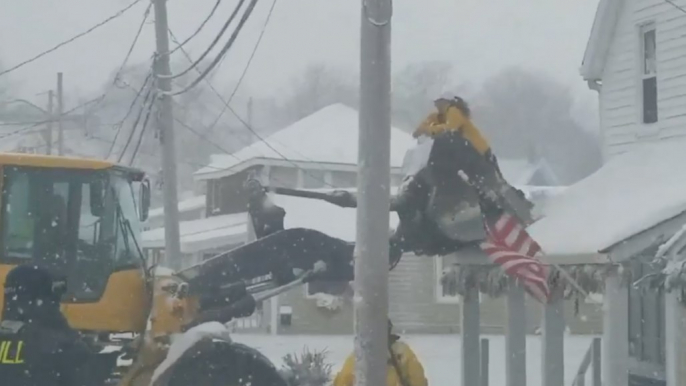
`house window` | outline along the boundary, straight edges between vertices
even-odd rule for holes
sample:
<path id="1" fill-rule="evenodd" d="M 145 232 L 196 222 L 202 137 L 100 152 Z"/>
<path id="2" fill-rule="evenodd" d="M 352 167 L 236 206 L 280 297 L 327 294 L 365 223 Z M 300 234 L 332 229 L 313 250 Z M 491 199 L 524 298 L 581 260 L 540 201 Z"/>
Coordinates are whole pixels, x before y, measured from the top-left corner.
<path id="1" fill-rule="evenodd" d="M 649 24 L 641 27 L 641 60 L 642 102 L 642 115 L 643 123 L 650 124 L 658 121 L 657 86 L 657 71 L 656 48 L 656 30 L 654 24 Z"/>
<path id="2" fill-rule="evenodd" d="M 664 332 L 665 318 L 665 306 L 663 290 L 636 288 L 629 286 L 629 352 L 631 357 L 641 362 L 664 366 L 665 362 L 665 336 Z M 637 259 L 631 262 L 632 277 L 636 280 L 659 269 L 650 264 L 647 259 Z"/>
<path id="3" fill-rule="evenodd" d="M 434 282 L 436 302 L 441 303 L 459 303 L 461 296 L 458 291 L 458 285 L 456 281 L 449 278 L 449 272 L 453 263 L 451 259 L 447 257 L 442 257 L 436 256 L 434 260 L 435 269 Z M 479 302 L 483 301 L 479 292 Z"/>
<path id="4" fill-rule="evenodd" d="M 326 177 L 327 172 L 324 170 L 302 169 L 300 170 L 302 177 L 302 188 L 307 189 L 316 189 L 323 188 L 327 186 L 327 181 Z"/>
<path id="5" fill-rule="evenodd" d="M 335 171 L 332 174 L 332 185 L 338 188 L 353 188 L 357 187 L 357 172 Z"/>
<path id="6" fill-rule="evenodd" d="M 299 169 L 288 167 L 283 167 L 271 166 L 269 173 L 269 181 L 270 185 L 277 187 L 292 188 L 296 188 L 298 183 L 298 175 Z"/>

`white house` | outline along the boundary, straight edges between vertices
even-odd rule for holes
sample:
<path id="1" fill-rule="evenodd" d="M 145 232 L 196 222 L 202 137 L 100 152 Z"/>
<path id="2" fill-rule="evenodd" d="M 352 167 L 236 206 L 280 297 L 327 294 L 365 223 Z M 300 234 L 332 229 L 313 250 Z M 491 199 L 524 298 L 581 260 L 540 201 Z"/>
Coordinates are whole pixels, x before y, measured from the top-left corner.
<path id="1" fill-rule="evenodd" d="M 669 238 L 684 239 L 683 233 L 674 235 L 686 220 L 686 174 L 675 172 L 683 167 L 686 131 L 686 0 L 600 0 L 580 71 L 589 88 L 598 91 L 603 154 L 606 165 L 601 170 L 572 188 L 553 203 L 546 218 L 533 226 L 532 232 L 556 245 L 549 247 L 567 256 L 601 252 L 610 256 L 611 265 L 626 267 L 633 281 L 649 273 L 659 273 L 653 263 L 657 248 Z M 606 327 L 612 326 L 612 331 L 606 331 L 603 344 L 603 385 L 685 385 L 686 379 L 683 334 L 684 307 L 677 299 L 679 290 L 668 293 L 659 285 L 648 291 L 640 291 L 611 275 L 605 284 Z M 670 251 L 673 258 L 684 260 L 683 248 Z M 566 234 L 566 242 L 550 233 Z M 588 227 L 598 227 L 592 233 Z"/>
<path id="2" fill-rule="evenodd" d="M 643 144 L 686 136 L 686 38 L 686 0 L 600 0 L 597 12 L 583 60 L 581 74 L 591 88 L 599 92 L 600 116 L 604 156 L 608 158 Z"/>

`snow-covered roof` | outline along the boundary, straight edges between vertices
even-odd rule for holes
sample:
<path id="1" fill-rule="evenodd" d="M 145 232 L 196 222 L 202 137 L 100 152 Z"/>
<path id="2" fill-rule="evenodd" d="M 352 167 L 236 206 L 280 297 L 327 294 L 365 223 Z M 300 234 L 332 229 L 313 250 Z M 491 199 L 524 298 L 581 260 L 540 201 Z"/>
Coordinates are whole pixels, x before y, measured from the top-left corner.
<path id="1" fill-rule="evenodd" d="M 563 255 L 592 254 L 605 251 L 617 244 L 639 233 L 674 217 L 686 211 L 686 170 L 679 166 L 686 164 L 685 140 L 662 144 L 648 144 L 613 158 L 598 171 L 567 189 L 547 203 L 544 217 L 529 227 L 532 237 L 538 241 L 546 253 Z"/>
<path id="2" fill-rule="evenodd" d="M 600 0 L 598 6 L 580 70 L 583 79 L 588 80 L 597 80 L 601 79 L 605 63 L 607 56 L 621 12 L 620 11 L 625 0 Z"/>
<path id="3" fill-rule="evenodd" d="M 216 216 L 190 221 L 183 221 L 179 223 L 181 238 L 181 253 L 190 253 L 240 243 L 245 240 L 247 217 L 246 213 L 235 214 Z M 143 232 L 141 239 L 141 244 L 143 248 L 164 248 L 165 238 L 164 228 L 162 227 Z"/>
<path id="4" fill-rule="evenodd" d="M 284 222 L 285 228 L 294 228 L 298 227 L 314 229 L 346 241 L 355 241 L 356 237 L 356 208 L 341 208 L 332 204 L 323 201 L 282 195 L 272 195 L 272 200 L 275 204 L 285 209 L 286 215 Z M 390 228 L 395 228 L 399 221 L 396 213 L 389 213 Z M 355 191 L 355 189 L 350 189 L 350 191 Z M 397 189 L 392 189 L 394 193 Z"/>
<path id="5" fill-rule="evenodd" d="M 541 159 L 533 163 L 526 159 L 502 158 L 498 158 L 498 164 L 506 180 L 513 185 L 530 185 L 537 172 L 541 172 L 547 186 L 555 186 L 559 184 L 557 177 L 552 169 L 544 159 Z"/>
<path id="6" fill-rule="evenodd" d="M 197 171 L 195 175 L 197 179 L 212 178 L 233 174 L 252 165 L 250 161 L 258 160 L 262 163 L 271 160 L 283 161 L 286 157 L 290 162 L 347 165 L 356 165 L 358 160 L 358 111 L 343 104 L 334 104 L 320 110 L 258 142 L 244 148 L 230 155 L 213 155 L 209 165 Z M 391 128 L 391 166 L 401 168 L 405 152 L 414 145 L 414 139 L 407 133 L 397 128 Z"/>
<path id="7" fill-rule="evenodd" d="M 205 194 L 200 196 L 193 197 L 183 200 L 179 201 L 178 206 L 179 213 L 183 212 L 190 211 L 198 209 L 205 207 L 206 203 L 206 198 Z M 149 211 L 149 219 L 161 216 L 164 214 L 164 207 L 158 207 Z"/>

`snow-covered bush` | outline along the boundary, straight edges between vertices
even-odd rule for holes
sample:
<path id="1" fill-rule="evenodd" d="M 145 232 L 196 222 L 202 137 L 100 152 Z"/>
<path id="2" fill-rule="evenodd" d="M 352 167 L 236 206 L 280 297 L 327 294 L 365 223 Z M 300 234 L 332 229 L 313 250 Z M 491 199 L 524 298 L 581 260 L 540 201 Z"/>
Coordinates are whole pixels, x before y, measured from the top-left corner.
<path id="1" fill-rule="evenodd" d="M 290 386 L 326 386 L 331 383 L 332 373 L 332 365 L 326 361 L 328 354 L 327 350 L 319 351 L 311 351 L 306 347 L 301 354 L 287 354 L 283 359 L 284 364 L 280 372 L 284 377 Z"/>

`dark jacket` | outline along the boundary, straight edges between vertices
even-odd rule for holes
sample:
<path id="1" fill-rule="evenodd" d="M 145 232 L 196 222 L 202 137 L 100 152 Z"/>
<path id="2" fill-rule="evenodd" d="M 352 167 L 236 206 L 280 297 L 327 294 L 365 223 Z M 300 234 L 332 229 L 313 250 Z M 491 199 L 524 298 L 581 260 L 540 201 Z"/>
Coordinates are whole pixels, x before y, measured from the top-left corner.
<path id="1" fill-rule="evenodd" d="M 46 270 L 35 267 L 20 266 L 14 269 L 8 274 L 4 290 L 3 319 L 0 323 L 0 378 L 3 384 L 15 386 L 98 386 L 103 384 L 107 376 L 116 363 L 116 358 L 113 354 L 99 355 L 83 341 L 78 333 L 70 328 L 66 320 L 60 311 L 59 297 L 53 289 L 53 280 Z"/>

